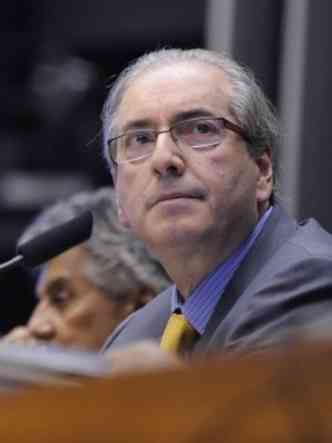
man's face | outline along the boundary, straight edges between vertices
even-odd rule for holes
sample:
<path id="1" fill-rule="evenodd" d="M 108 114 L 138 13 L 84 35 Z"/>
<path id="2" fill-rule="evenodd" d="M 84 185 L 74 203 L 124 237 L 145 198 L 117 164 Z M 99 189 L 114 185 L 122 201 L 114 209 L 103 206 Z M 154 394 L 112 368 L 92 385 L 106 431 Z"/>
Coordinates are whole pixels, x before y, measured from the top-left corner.
<path id="1" fill-rule="evenodd" d="M 37 288 L 37 293 L 39 300 L 27 326 L 30 336 L 35 340 L 54 344 L 91 350 L 98 350 L 117 324 L 125 315 L 123 306 L 112 302 L 104 293 L 90 282 L 84 274 L 88 254 L 83 247 L 75 247 L 49 262 L 40 279 Z"/>
<path id="2" fill-rule="evenodd" d="M 116 184 L 120 208 L 120 218 L 136 232 L 157 254 L 161 255 L 171 249 L 181 252 L 196 245 L 209 251 L 218 250 L 229 254 L 250 231 L 257 221 L 259 214 L 266 206 L 272 190 L 272 173 L 271 160 L 268 151 L 258 159 L 253 159 L 248 153 L 245 142 L 238 134 L 226 129 L 223 142 L 218 146 L 204 150 L 194 150 L 189 147 L 178 147 L 167 132 L 159 135 L 152 155 L 144 160 L 118 165 Z M 156 68 L 139 76 L 127 91 L 121 103 L 116 123 L 119 134 L 132 127 L 145 127 L 161 130 L 167 129 L 175 122 L 190 116 L 224 117 L 236 123 L 229 110 L 230 98 L 233 92 L 230 83 L 220 70 L 212 66 L 195 62 L 190 64 L 184 63 Z"/>

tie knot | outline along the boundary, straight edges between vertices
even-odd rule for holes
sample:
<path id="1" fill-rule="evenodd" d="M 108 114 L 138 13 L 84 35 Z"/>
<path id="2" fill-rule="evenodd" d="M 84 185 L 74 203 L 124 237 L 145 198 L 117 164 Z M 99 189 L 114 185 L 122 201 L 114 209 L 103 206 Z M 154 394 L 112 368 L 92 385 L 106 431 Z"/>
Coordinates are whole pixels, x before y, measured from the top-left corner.
<path id="1" fill-rule="evenodd" d="M 187 350 L 193 345 L 194 340 L 197 336 L 197 333 L 183 314 L 173 313 L 170 317 L 167 324 L 162 336 L 160 346 L 163 349 L 168 351 L 179 352 Z"/>

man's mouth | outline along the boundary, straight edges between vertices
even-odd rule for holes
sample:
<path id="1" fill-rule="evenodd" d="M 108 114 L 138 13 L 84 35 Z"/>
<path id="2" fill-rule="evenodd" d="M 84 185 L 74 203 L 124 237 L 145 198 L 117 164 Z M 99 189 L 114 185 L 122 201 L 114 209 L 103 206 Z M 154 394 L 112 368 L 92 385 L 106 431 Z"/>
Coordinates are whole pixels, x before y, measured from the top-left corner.
<path id="1" fill-rule="evenodd" d="M 184 191 L 168 192 L 162 193 L 152 199 L 151 200 L 150 208 L 160 203 L 179 199 L 191 199 L 202 200 L 205 196 L 203 192 L 199 190 L 193 190 L 191 191 L 182 192 Z"/>

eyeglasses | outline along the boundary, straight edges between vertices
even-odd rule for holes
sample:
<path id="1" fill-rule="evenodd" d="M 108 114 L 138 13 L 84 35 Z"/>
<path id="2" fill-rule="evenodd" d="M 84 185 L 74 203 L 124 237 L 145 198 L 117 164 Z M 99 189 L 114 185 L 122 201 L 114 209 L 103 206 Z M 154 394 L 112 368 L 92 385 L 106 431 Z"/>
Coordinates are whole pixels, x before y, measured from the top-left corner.
<path id="1" fill-rule="evenodd" d="M 224 138 L 225 128 L 230 130 L 238 134 L 245 140 L 250 143 L 250 139 L 241 127 L 222 117 L 217 118 L 203 117 L 199 118 L 189 119 L 176 123 L 166 130 L 158 131 L 148 128 L 137 129 L 129 130 L 125 133 L 110 139 L 107 142 L 110 158 L 116 165 L 124 163 L 130 163 L 142 160 L 150 156 L 154 151 L 158 135 L 164 133 L 170 132 L 171 137 L 178 147 L 184 146 L 196 150 L 201 150 L 213 148 L 221 144 Z"/>

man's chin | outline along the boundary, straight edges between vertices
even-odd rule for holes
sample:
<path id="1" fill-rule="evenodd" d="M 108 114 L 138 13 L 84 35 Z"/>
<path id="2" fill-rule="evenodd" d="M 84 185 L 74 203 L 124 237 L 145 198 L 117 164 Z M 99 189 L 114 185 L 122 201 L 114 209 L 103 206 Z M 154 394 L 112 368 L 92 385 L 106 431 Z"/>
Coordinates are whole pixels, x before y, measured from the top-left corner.
<path id="1" fill-rule="evenodd" d="M 201 229 L 192 225 L 192 220 L 178 220 L 174 222 L 166 221 L 152 227 L 148 230 L 148 238 L 146 242 L 154 245 L 154 249 L 158 248 L 162 250 L 166 248 L 174 248 L 179 249 L 182 245 L 185 247 L 192 247 L 194 242 L 201 236 Z"/>

